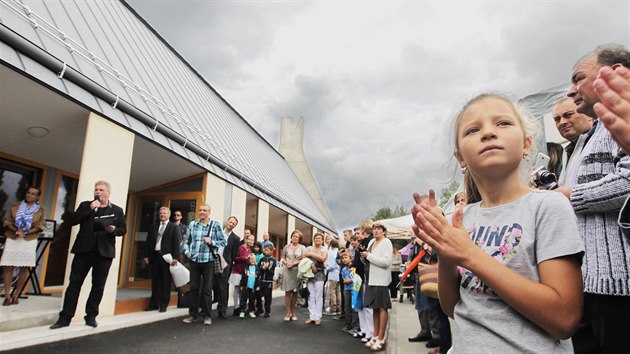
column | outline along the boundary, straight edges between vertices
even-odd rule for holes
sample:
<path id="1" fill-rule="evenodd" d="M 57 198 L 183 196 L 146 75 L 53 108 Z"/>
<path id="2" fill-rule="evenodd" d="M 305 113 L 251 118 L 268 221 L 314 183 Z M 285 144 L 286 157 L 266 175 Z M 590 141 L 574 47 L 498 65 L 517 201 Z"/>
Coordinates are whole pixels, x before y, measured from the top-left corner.
<path id="1" fill-rule="evenodd" d="M 135 134 L 93 113 L 89 114 L 87 126 L 77 191 L 77 206 L 83 201 L 93 199 L 94 183 L 99 180 L 105 180 L 111 184 L 110 202 L 122 208 L 126 215 L 127 199 Z M 122 243 L 123 237 L 116 237 L 116 253 L 109 272 L 105 287 L 103 298 L 99 308 L 99 316 L 110 316 L 114 314 Z M 85 306 L 90 290 L 92 281 L 90 272 L 84 282 L 78 302 L 77 311 L 74 318 L 83 321 Z M 72 261 L 74 255 L 69 252 L 64 283 L 64 290 L 68 285 Z M 70 245 L 73 245 L 79 230 L 79 225 L 73 227 L 71 235 Z M 131 232 L 127 229 L 127 235 Z"/>
<path id="2" fill-rule="evenodd" d="M 290 236 L 291 234 L 295 229 L 296 220 L 294 216 L 290 214 L 288 215 L 287 224 L 287 243 L 291 242 L 290 241 Z"/>
<path id="3" fill-rule="evenodd" d="M 255 240 L 258 241 L 262 241 L 264 232 L 268 231 L 269 225 L 269 204 L 261 199 L 258 200 L 257 225 L 257 230 Z"/>
<path id="4" fill-rule="evenodd" d="M 205 178 L 204 195 L 203 202 L 210 204 L 211 208 L 211 212 L 210 219 L 219 221 L 223 227 L 223 224 L 227 216 L 225 212 L 225 194 L 226 182 L 213 174 L 207 173 Z"/>
<path id="5" fill-rule="evenodd" d="M 247 196 L 247 192 L 233 185 L 232 196 L 232 207 L 231 214 L 237 217 L 239 221 L 238 225 L 235 229 L 236 234 L 238 234 L 242 240 L 245 227 L 246 213 Z"/>

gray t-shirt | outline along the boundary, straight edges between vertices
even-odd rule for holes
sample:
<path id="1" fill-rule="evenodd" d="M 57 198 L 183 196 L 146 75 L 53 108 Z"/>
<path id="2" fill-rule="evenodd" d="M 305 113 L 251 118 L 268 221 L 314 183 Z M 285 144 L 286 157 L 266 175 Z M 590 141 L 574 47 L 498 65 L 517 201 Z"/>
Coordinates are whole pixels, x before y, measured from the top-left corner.
<path id="1" fill-rule="evenodd" d="M 517 273 L 534 281 L 540 282 L 537 265 L 546 260 L 568 255 L 582 256 L 584 248 L 578 232 L 572 207 L 567 199 L 559 193 L 539 190 L 534 190 L 513 202 L 492 208 L 481 208 L 479 203 L 470 204 L 464 211 L 464 224 L 473 242 L 498 261 Z M 453 353 L 573 353 L 571 340 L 556 340 L 539 327 L 514 310 L 469 270 L 460 267 L 460 301 L 455 305 L 454 316 L 457 327 L 457 335 L 453 340 Z"/>

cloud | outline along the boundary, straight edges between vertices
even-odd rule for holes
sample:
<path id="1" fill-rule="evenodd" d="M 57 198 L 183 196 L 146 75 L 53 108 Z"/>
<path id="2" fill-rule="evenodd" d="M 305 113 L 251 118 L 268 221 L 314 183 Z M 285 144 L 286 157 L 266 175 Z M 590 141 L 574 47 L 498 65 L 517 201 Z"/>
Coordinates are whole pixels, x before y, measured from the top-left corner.
<path id="1" fill-rule="evenodd" d="M 455 113 L 468 98 L 488 90 L 505 92 L 517 98 L 566 83 L 572 66 L 578 58 L 599 44 L 609 42 L 629 43 L 628 1 L 482 2 L 478 1 L 440 2 L 248 2 L 150 1 L 129 1 L 217 90 L 273 145 L 277 147 L 281 116 L 305 117 L 305 154 L 339 228 L 352 226 L 382 206 L 411 206 L 411 192 L 445 188 L 453 176 L 461 178 L 456 165 L 450 164 L 452 147 L 450 125 Z"/>

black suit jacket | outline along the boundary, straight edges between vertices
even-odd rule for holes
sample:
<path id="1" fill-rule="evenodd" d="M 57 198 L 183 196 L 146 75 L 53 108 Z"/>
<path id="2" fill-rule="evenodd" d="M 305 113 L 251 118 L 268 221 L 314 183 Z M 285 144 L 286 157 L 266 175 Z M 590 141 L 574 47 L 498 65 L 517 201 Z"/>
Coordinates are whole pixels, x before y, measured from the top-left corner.
<path id="1" fill-rule="evenodd" d="M 182 237 L 178 225 L 169 221 L 168 220 L 165 229 L 162 235 L 160 254 L 163 255 L 170 253 L 174 259 L 178 260 L 180 256 L 180 245 Z M 152 225 L 148 232 L 146 246 L 147 244 L 147 258 L 154 251 L 160 222 L 155 223 L 157 224 Z"/>
<path id="2" fill-rule="evenodd" d="M 225 259 L 228 264 L 228 268 L 231 269 L 232 263 L 238 254 L 240 245 L 240 237 L 232 231 L 227 238 L 227 244 L 224 250 L 224 255 L 223 255 Z"/>
<path id="3" fill-rule="evenodd" d="M 86 253 L 92 251 L 95 241 L 97 245 L 98 254 L 106 258 L 115 258 L 115 237 L 122 236 L 126 233 L 126 223 L 125 216 L 121 208 L 115 205 L 110 202 L 108 206 L 103 208 L 99 208 L 96 212 L 90 208 L 91 201 L 83 201 L 79 206 L 72 216 L 71 221 L 72 225 L 80 224 L 80 229 L 72 248 L 71 252 L 75 254 Z M 100 216 L 113 215 L 114 219 L 113 223 L 115 230 L 111 233 L 105 231 L 104 227 L 97 222 L 95 218 Z"/>

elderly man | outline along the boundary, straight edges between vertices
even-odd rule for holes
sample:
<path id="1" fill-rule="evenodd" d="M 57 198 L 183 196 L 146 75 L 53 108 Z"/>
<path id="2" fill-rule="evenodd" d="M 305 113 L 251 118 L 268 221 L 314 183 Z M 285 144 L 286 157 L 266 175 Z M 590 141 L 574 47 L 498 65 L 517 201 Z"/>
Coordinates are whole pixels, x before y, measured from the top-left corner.
<path id="1" fill-rule="evenodd" d="M 586 140 L 586 135 L 581 135 L 586 133 L 591 129 L 593 122 L 593 118 L 577 112 L 575 104 L 572 99 L 568 97 L 564 97 L 557 102 L 552 109 L 552 115 L 557 129 L 561 136 L 570 142 L 564 149 L 562 169 L 558 178 L 558 182 L 561 186 L 567 184 L 567 177 L 571 175 L 579 159 L 580 153 Z"/>
<path id="2" fill-rule="evenodd" d="M 630 67 L 630 52 L 618 45 L 607 45 L 599 47 L 581 59 L 575 66 L 571 78 L 572 86 L 566 95 L 575 101 L 578 112 L 595 118 L 595 128 L 589 131 L 590 139 L 585 145 L 575 172 L 575 184 L 571 187 L 561 187 L 556 190 L 565 194 L 569 198 L 577 217 L 578 228 L 585 245 L 585 252 L 582 269 L 584 281 L 585 318 L 589 319 L 599 348 L 594 351 L 609 353 L 630 353 L 630 257 L 630 240 L 622 234 L 617 224 L 618 213 L 630 192 L 630 157 L 622 153 L 603 124 L 599 124 L 593 106 L 600 101 L 593 85 L 601 68 L 606 66 L 614 69 L 621 66 Z"/>
<path id="3" fill-rule="evenodd" d="M 111 185 L 105 181 L 96 181 L 94 189 L 94 199 L 81 202 L 71 219 L 71 225 L 81 225 L 71 251 L 74 255 L 71 267 L 69 283 L 64 295 L 63 308 L 56 323 L 49 328 L 56 329 L 68 326 L 75 314 L 81 287 L 89 271 L 92 271 L 92 284 L 85 310 L 85 324 L 92 327 L 97 327 L 96 318 L 99 312 L 99 306 L 103 296 L 105 285 L 110 267 L 115 256 L 115 238 L 125 235 L 126 229 L 125 216 L 122 209 L 110 202 Z"/>
<path id="4" fill-rule="evenodd" d="M 171 212 L 169 208 L 164 206 L 159 209 L 158 216 L 160 221 L 152 225 L 148 232 L 146 244 L 146 256 L 144 259 L 145 264 L 150 265 L 152 281 L 152 291 L 149 305 L 145 310 L 149 311 L 154 310 L 159 310 L 159 312 L 165 312 L 168 306 L 170 298 L 171 282 L 170 265 L 176 265 L 180 256 L 181 233 L 177 224 L 169 221 Z M 171 261 L 167 262 L 164 256 L 171 255 Z"/>

